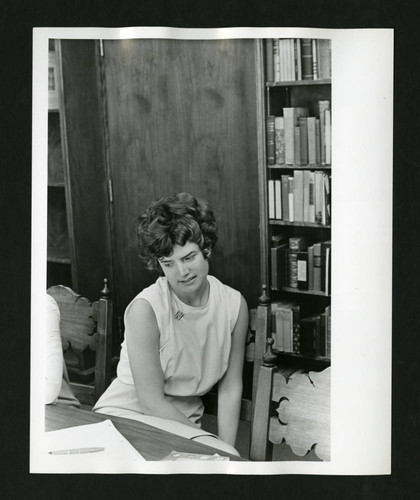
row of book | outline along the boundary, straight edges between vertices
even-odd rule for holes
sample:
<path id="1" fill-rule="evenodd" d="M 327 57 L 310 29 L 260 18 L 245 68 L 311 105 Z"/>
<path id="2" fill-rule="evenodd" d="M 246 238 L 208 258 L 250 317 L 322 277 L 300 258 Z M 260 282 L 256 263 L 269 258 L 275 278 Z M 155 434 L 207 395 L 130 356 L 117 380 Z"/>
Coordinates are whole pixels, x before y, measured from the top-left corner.
<path id="1" fill-rule="evenodd" d="M 321 99 L 318 103 L 318 116 L 309 116 L 309 111 L 307 107 L 289 107 L 283 108 L 283 116 L 266 115 L 266 127 L 267 161 L 268 165 L 331 165 L 331 116 L 330 101 Z"/>
<path id="2" fill-rule="evenodd" d="M 271 288 L 274 290 L 281 290 L 287 287 L 305 291 L 323 292 L 327 295 L 331 293 L 331 240 L 317 241 L 309 245 L 306 236 L 298 236 L 289 238 L 283 234 L 272 236 L 271 257 Z"/>
<path id="3" fill-rule="evenodd" d="M 331 79 L 331 40 L 325 39 L 281 39 L 275 38 L 266 40 L 266 74 L 268 82 L 276 82 L 327 79 Z"/>
<path id="4" fill-rule="evenodd" d="M 331 306 L 327 306 L 322 312 L 307 314 L 305 305 L 290 301 L 275 301 L 271 305 L 271 325 L 272 337 L 274 341 L 273 349 L 278 352 L 301 354 L 310 356 L 331 357 Z"/>
<path id="5" fill-rule="evenodd" d="M 322 225 L 329 225 L 331 222 L 331 177 L 325 171 L 293 170 L 293 175 L 287 174 L 282 174 L 280 179 L 272 179 L 268 180 L 268 213 L 269 219 L 293 222 L 316 223 Z"/>

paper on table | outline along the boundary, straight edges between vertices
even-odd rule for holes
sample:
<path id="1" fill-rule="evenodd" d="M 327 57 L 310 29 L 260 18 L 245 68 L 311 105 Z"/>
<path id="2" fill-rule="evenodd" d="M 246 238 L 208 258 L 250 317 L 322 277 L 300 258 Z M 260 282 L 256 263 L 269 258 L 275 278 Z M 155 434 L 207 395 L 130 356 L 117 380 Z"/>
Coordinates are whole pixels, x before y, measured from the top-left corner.
<path id="1" fill-rule="evenodd" d="M 145 460 L 129 442 L 119 433 L 109 419 L 99 423 L 73 427 L 45 433 L 43 455 L 45 459 L 45 472 L 78 473 L 122 473 L 139 472 L 142 464 Z M 103 447 L 104 451 L 83 454 L 63 455 L 49 454 L 50 451 L 79 448 L 86 448 L 90 447 Z"/>

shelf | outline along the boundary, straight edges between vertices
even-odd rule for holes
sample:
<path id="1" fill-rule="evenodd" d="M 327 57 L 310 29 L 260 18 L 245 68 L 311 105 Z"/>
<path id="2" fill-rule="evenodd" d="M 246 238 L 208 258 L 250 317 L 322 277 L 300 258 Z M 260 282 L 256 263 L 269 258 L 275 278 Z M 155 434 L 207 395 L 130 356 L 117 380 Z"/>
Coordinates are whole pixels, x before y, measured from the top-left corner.
<path id="1" fill-rule="evenodd" d="M 279 290 L 271 289 L 272 292 L 288 292 L 297 294 L 314 295 L 324 297 L 330 297 L 330 295 L 325 292 L 321 291 L 313 290 L 302 290 L 297 288 L 287 287 L 283 287 Z"/>
<path id="2" fill-rule="evenodd" d="M 320 79 L 316 80 L 297 80 L 277 82 L 266 82 L 266 87 L 289 87 L 293 86 L 297 87 L 302 86 L 328 85 L 331 85 L 331 79 Z"/>
<path id="3" fill-rule="evenodd" d="M 50 262 L 65 264 L 71 264 L 71 262 L 68 249 L 49 248 L 47 252 L 47 261 Z"/>
<path id="4" fill-rule="evenodd" d="M 330 357 L 326 357 L 311 355 L 300 354 L 284 352 L 276 351 L 274 348 L 273 351 L 277 356 L 282 358 L 299 359 L 323 363 L 328 363 L 328 365 L 331 361 Z"/>
<path id="5" fill-rule="evenodd" d="M 327 229 L 331 227 L 331 225 L 325 225 L 317 223 L 301 222 L 294 221 L 296 222 L 294 222 L 279 220 L 270 219 L 269 222 L 270 225 L 290 226 L 303 227 L 314 228 L 323 229 Z"/>
<path id="6" fill-rule="evenodd" d="M 283 164 L 285 165 L 280 165 L 274 164 L 276 165 L 270 165 L 266 166 L 270 169 L 276 170 L 331 170 L 331 165 L 289 165 Z"/>

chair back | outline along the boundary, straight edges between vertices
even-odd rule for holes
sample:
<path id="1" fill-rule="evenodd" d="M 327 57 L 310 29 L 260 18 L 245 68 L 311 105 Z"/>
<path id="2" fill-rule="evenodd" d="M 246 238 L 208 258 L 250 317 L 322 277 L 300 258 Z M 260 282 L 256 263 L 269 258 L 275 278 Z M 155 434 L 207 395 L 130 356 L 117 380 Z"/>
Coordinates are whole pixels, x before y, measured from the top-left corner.
<path id="1" fill-rule="evenodd" d="M 60 312 L 60 330 L 64 352 L 71 350 L 72 357 L 82 359 L 83 354 L 88 354 L 94 359 L 93 366 L 87 366 L 85 370 L 78 371 L 86 376 L 93 372 L 94 376 L 94 384 L 71 381 L 70 386 L 73 392 L 82 404 L 93 406 L 111 382 L 112 319 L 112 303 L 110 291 L 107 285 L 107 280 L 104 280 L 104 286 L 99 300 L 92 302 L 88 299 L 74 292 L 71 288 L 61 285 L 52 286 L 47 290 L 48 294 L 54 298 L 58 305 Z M 71 363 L 71 357 L 68 355 L 67 368 L 70 377 L 75 370 Z"/>
<path id="2" fill-rule="evenodd" d="M 276 366 L 276 357 L 272 350 L 273 340 L 270 336 L 267 340 L 267 349 L 263 357 L 263 362 L 259 369 L 252 424 L 250 460 L 272 460 L 273 452 L 273 445 L 285 443 L 290 447 L 293 453 L 299 457 L 305 457 L 312 449 L 318 459 L 324 461 L 330 461 L 330 383 L 331 371 L 330 367 L 318 372 L 313 371 L 305 372 L 300 368 L 290 366 L 281 368 Z"/>

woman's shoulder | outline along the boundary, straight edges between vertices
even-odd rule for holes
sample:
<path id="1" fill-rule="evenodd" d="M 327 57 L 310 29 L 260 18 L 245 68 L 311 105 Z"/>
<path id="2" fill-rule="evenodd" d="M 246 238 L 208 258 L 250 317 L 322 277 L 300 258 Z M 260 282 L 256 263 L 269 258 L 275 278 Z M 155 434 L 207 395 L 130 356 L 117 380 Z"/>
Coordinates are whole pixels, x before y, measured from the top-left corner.
<path id="1" fill-rule="evenodd" d="M 165 305 L 168 301 L 168 284 L 166 278 L 161 277 L 157 279 L 157 281 L 151 285 L 143 289 L 140 293 L 136 295 L 128 305 L 125 312 L 125 315 L 132 311 L 150 311 L 154 310 L 156 313 L 156 309 L 165 308 Z"/>
<path id="2" fill-rule="evenodd" d="M 240 292 L 230 286 L 223 283 L 217 278 L 211 275 L 208 275 L 208 279 L 210 283 L 210 284 L 214 289 L 220 293 L 231 295 L 236 297 L 241 295 Z"/>

